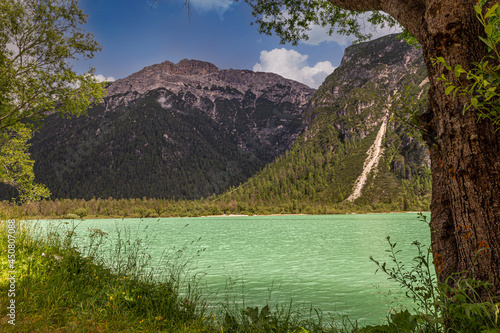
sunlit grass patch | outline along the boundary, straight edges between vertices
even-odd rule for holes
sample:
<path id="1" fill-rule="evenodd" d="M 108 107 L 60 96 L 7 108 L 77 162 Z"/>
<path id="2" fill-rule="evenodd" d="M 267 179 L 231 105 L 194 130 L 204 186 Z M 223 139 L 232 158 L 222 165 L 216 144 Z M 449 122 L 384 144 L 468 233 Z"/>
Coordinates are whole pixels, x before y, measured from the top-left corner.
<path id="1" fill-rule="evenodd" d="M 53 227 L 44 228 L 25 222 L 17 223 L 16 246 L 16 290 L 15 294 L 16 310 L 15 328 L 5 320 L 0 321 L 0 328 L 4 330 L 11 329 L 21 332 L 45 331 L 49 332 L 64 331 L 78 332 L 139 331 L 169 331 L 173 327 L 189 327 L 194 324 L 198 325 L 204 310 L 204 304 L 197 291 L 195 280 L 187 281 L 182 278 L 183 262 L 165 259 L 163 266 L 158 266 L 161 272 L 146 268 L 149 259 L 146 244 L 128 239 L 118 238 L 111 250 L 105 248 L 106 234 L 99 230 L 91 230 L 85 246 L 77 247 L 74 240 L 76 234 L 71 228 Z M 0 290 L 0 299 L 2 304 L 10 303 L 8 274 L 9 268 L 6 260 L 7 238 L 4 222 L 2 222 L 2 232 L 0 236 L 0 246 L 2 250 Z M 3 319 L 7 314 L 6 307 L 2 307 L 0 314 Z M 188 283 L 188 288 L 182 289 L 181 283 Z"/>

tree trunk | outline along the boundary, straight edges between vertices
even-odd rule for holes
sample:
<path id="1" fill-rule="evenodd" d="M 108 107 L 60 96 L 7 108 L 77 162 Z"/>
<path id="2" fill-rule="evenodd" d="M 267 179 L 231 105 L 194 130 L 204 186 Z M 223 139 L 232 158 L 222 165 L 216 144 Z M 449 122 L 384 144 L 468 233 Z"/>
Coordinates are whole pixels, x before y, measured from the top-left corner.
<path id="1" fill-rule="evenodd" d="M 419 39 L 422 46 L 431 86 L 428 93 L 429 107 L 422 118 L 426 125 L 426 140 L 430 148 L 432 171 L 431 235 L 435 266 L 440 282 L 444 282 L 451 274 L 461 272 L 464 277 L 473 272 L 473 277 L 480 280 L 493 282 L 495 294 L 500 294 L 500 131 L 495 133 L 495 129 L 489 120 L 479 120 L 473 108 L 463 114 L 463 108 L 467 100 L 458 96 L 454 99 L 452 93 L 446 97 L 444 84 L 437 80 L 443 72 L 446 77 L 457 85 L 459 84 L 455 76 L 441 65 L 433 65 L 433 58 L 444 57 L 446 63 L 452 67 L 460 63 L 467 71 L 473 62 L 478 62 L 487 54 L 487 48 L 477 37 L 482 34 L 483 29 L 475 15 L 473 7 L 475 0 L 431 0 L 426 3 L 425 22 L 420 29 L 424 31 Z"/>
<path id="2" fill-rule="evenodd" d="M 465 276 L 472 272 L 474 278 L 493 282 L 493 291 L 500 296 L 500 131 L 496 131 L 489 120 L 479 120 L 473 108 L 462 115 L 463 107 L 468 101 L 463 97 L 446 96 L 444 83 L 437 80 L 443 74 L 458 86 L 458 80 L 441 65 L 434 66 L 432 58 L 443 57 L 449 66 L 462 65 L 465 70 L 469 70 L 474 62 L 480 62 L 487 53 L 487 47 L 477 38 L 485 33 L 473 9 L 478 0 L 328 0 L 333 4 L 345 9 L 359 11 L 381 10 L 389 14 L 408 30 L 421 43 L 431 86 L 428 93 L 429 107 L 422 117 L 426 132 L 424 136 L 430 148 L 432 174 L 431 235 L 435 266 L 440 281 L 445 283 L 447 278 L 455 273 Z M 499 0 L 489 0 L 484 8 L 489 8 Z"/>
<path id="3" fill-rule="evenodd" d="M 465 70 L 469 70 L 474 62 L 480 62 L 487 54 L 487 49 L 477 36 L 484 36 L 484 31 L 473 9 L 478 0 L 328 0 L 333 4 L 345 9 L 362 11 L 381 10 L 392 16 L 414 36 L 418 39 L 422 47 L 431 86 L 428 93 L 429 107 L 421 118 L 426 128 L 425 138 L 430 147 L 433 185 L 431 211 L 431 235 L 435 266 L 440 282 L 446 282 L 446 278 L 455 273 L 466 276 L 472 272 L 475 279 L 493 282 L 493 292 L 500 296 L 500 131 L 496 131 L 489 120 L 479 120 L 473 108 L 462 115 L 463 107 L 467 101 L 464 97 L 445 96 L 445 85 L 437 79 L 443 74 L 458 86 L 458 80 L 441 65 L 433 65 L 433 58 L 443 57 L 448 65 L 454 68 L 456 64 L 461 64 Z M 499 0 L 489 0 L 484 8 L 489 8 Z"/>

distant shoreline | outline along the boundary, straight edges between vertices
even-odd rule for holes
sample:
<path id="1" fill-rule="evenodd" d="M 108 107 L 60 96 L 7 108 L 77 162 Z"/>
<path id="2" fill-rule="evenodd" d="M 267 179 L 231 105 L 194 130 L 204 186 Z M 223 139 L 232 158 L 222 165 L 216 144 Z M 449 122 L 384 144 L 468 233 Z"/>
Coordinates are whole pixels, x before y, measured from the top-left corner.
<path id="1" fill-rule="evenodd" d="M 336 215 L 358 215 L 381 214 L 396 214 L 401 213 L 416 214 L 420 213 L 427 214 L 431 214 L 431 211 L 394 211 L 392 212 L 369 212 L 363 213 L 352 212 L 348 213 L 326 214 L 303 214 L 305 213 L 293 214 L 288 213 L 286 214 L 256 214 L 252 215 L 240 214 L 227 214 L 213 215 L 191 216 L 181 216 L 147 217 L 134 217 L 112 216 L 96 216 L 79 218 L 57 217 L 31 217 L 23 218 L 23 220 L 84 220 L 90 220 L 135 219 L 156 219 L 179 218 L 219 218 L 242 217 L 250 217 L 293 216 L 313 216 Z"/>

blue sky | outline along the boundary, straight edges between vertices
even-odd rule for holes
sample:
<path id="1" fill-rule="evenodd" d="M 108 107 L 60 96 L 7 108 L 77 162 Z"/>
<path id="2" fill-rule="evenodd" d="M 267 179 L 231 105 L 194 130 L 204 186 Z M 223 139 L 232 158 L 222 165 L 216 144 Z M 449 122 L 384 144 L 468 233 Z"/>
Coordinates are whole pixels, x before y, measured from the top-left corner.
<path id="1" fill-rule="evenodd" d="M 290 44 L 281 45 L 278 37 L 258 34 L 258 27 L 249 25 L 253 20 L 250 6 L 242 1 L 226 0 L 191 0 L 189 16 L 183 0 L 160 0 L 152 7 L 153 0 L 80 0 L 79 5 L 89 17 L 85 30 L 94 34 L 97 40 L 104 49 L 89 62 L 77 62 L 75 68 L 80 72 L 86 71 L 90 65 L 96 69 L 96 75 L 110 80 L 123 78 L 147 66 L 168 60 L 175 63 L 185 58 L 211 62 L 221 69 L 246 69 L 274 72 L 314 87 L 318 86 L 340 63 L 344 50 L 350 43 L 351 39 L 344 36 L 328 36 L 325 29 L 314 27 L 308 42 L 301 42 L 297 47 Z M 390 31 L 376 31 L 375 36 L 386 35 Z"/>

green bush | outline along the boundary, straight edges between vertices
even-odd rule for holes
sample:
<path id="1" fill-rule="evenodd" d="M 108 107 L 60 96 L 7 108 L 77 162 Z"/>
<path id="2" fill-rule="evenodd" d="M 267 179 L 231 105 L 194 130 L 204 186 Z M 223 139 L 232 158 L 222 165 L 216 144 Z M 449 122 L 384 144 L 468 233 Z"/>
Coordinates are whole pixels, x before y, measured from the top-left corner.
<path id="1" fill-rule="evenodd" d="M 79 208 L 74 211 L 75 216 L 76 215 L 77 215 L 81 218 L 82 218 L 88 215 L 88 210 L 85 208 Z"/>
<path id="2" fill-rule="evenodd" d="M 388 278 L 398 283 L 405 292 L 407 297 L 412 299 L 416 306 L 414 315 L 406 310 L 393 314 L 385 325 L 373 326 L 368 326 L 362 329 L 361 332 L 472 332 L 494 333 L 500 331 L 499 315 L 500 311 L 500 298 L 490 290 L 491 283 L 475 280 L 471 271 L 468 278 L 463 278 L 465 271 L 450 277 L 443 283 L 437 282 L 432 261 L 432 252 L 430 247 L 426 248 L 416 240 L 413 244 L 417 250 L 417 254 L 409 268 L 397 258 L 400 251 L 396 249 L 396 243 L 392 243 L 390 237 L 386 237 L 390 248 L 387 251 L 392 262 L 391 268 L 386 262 L 381 263 L 375 259 L 370 258 L 378 267 L 377 271 L 380 270 L 389 276 Z M 420 213 L 420 218 L 427 224 L 426 217 Z"/>

